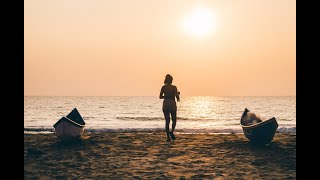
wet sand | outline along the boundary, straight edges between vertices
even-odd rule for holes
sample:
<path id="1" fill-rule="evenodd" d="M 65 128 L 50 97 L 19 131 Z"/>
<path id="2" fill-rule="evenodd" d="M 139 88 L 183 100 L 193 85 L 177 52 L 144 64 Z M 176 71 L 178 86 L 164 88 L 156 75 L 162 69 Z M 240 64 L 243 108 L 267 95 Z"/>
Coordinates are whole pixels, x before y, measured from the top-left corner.
<path id="1" fill-rule="evenodd" d="M 24 134 L 24 179 L 296 179 L 296 135 L 282 134 L 276 134 L 272 142 L 262 147 L 258 147 L 250 144 L 243 134 L 176 134 L 176 141 L 165 142 L 166 138 L 164 132 L 154 132 L 150 133 L 142 132 L 121 133 L 99 132 L 85 132 L 84 136 L 80 140 L 69 143 L 64 143 L 58 140 L 55 134 Z"/>

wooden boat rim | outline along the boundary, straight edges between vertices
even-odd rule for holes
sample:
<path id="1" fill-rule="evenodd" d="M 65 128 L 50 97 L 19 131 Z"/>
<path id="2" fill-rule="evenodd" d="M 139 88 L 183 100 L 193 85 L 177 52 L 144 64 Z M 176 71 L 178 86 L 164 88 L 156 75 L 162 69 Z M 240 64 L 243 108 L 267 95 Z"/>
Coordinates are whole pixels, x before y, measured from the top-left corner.
<path id="1" fill-rule="evenodd" d="M 76 109 L 78 108 L 74 108 L 69 114 L 64 117 L 69 118 L 72 122 L 73 120 L 72 121 L 68 116 L 72 116 L 72 115 L 74 112 L 79 116 L 81 121 L 80 122 L 73 121 L 75 122 L 79 124 L 85 125 L 85 122 L 83 118 L 80 114 L 78 110 Z"/>
<path id="2" fill-rule="evenodd" d="M 80 124 L 74 121 L 67 117 L 65 117 L 66 119 L 79 126 L 86 126 L 81 124 Z"/>
<path id="3" fill-rule="evenodd" d="M 73 124 L 81 127 L 85 127 L 85 125 L 80 124 L 72 120 L 65 116 L 62 118 L 57 122 L 53 125 L 54 127 L 58 125 L 59 124 L 62 119 L 63 121 L 63 118 L 67 119 L 69 121 Z"/>
<path id="4" fill-rule="evenodd" d="M 272 118 L 261 122 L 250 125 L 242 125 L 240 122 L 241 127 L 244 128 L 253 128 L 261 126 L 265 124 L 270 123 L 274 121 L 276 122 L 276 121 L 275 117 L 272 117 Z"/>

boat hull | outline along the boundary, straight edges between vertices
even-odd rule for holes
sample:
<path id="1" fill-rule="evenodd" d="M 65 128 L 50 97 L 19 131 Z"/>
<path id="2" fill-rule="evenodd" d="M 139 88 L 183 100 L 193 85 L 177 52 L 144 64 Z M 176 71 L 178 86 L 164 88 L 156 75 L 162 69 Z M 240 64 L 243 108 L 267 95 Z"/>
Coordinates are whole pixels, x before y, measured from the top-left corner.
<path id="1" fill-rule="evenodd" d="M 70 140 L 81 137 L 84 131 L 84 126 L 76 123 L 73 121 L 65 117 L 63 117 L 55 124 L 54 129 L 55 127 L 55 133 L 60 139 L 65 140 Z"/>
<path id="2" fill-rule="evenodd" d="M 278 127 L 278 124 L 275 117 L 272 118 L 268 120 L 259 122 L 257 123 L 248 123 L 247 120 L 248 116 L 248 112 L 250 112 L 246 107 L 245 109 L 240 120 L 240 124 L 243 130 L 245 137 L 255 144 L 266 144 L 273 140 L 275 134 Z"/>
<path id="3" fill-rule="evenodd" d="M 262 122 L 251 125 L 245 126 L 247 125 L 241 125 L 245 136 L 248 139 L 253 143 L 256 144 L 264 144 L 268 143 L 273 140 L 275 134 L 278 127 L 278 124 L 275 118 L 274 117 L 270 119 Z"/>

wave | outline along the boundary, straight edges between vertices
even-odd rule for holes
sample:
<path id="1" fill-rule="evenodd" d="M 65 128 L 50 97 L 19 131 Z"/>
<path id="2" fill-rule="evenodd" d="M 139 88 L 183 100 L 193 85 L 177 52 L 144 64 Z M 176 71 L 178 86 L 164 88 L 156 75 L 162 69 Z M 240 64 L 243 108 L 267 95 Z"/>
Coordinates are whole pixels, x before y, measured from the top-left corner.
<path id="1" fill-rule="evenodd" d="M 237 133 L 242 134 L 243 132 L 241 128 L 234 129 L 230 128 L 218 128 L 214 129 L 214 128 L 209 129 L 201 128 L 203 129 L 184 128 L 180 128 L 175 130 L 175 132 L 182 133 L 218 133 L 233 134 Z M 90 132 L 129 132 L 127 133 L 134 132 L 164 132 L 164 128 L 119 128 L 115 129 L 105 128 L 86 128 L 85 131 Z M 27 134 L 39 134 L 50 133 L 54 133 L 54 128 L 24 128 L 24 133 Z M 291 134 L 296 134 L 296 127 L 280 127 L 282 128 L 278 128 L 276 132 L 278 133 Z"/>
<path id="2" fill-rule="evenodd" d="M 122 117 L 116 117 L 116 119 L 121 120 L 129 120 L 146 121 L 159 121 L 164 120 L 164 117 L 136 117 L 128 116 L 124 116 Z M 200 117 L 193 118 L 181 117 L 177 117 L 177 120 L 188 121 L 206 121 L 213 120 L 211 121 L 224 120 L 229 120 L 227 121 L 236 120 L 234 119 L 216 119 Z"/>

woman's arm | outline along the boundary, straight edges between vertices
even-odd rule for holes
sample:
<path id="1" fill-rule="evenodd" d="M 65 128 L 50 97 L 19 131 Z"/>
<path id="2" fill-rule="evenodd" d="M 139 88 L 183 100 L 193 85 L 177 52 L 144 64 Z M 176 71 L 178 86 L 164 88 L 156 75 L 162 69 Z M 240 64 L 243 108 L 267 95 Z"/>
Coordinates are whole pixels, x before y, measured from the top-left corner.
<path id="1" fill-rule="evenodd" d="M 162 86 L 159 97 L 160 99 L 164 99 L 165 95 L 164 97 L 163 87 Z"/>
<path id="2" fill-rule="evenodd" d="M 180 93 L 177 89 L 177 86 L 176 88 L 175 95 L 177 99 L 178 102 L 180 102 Z"/>

